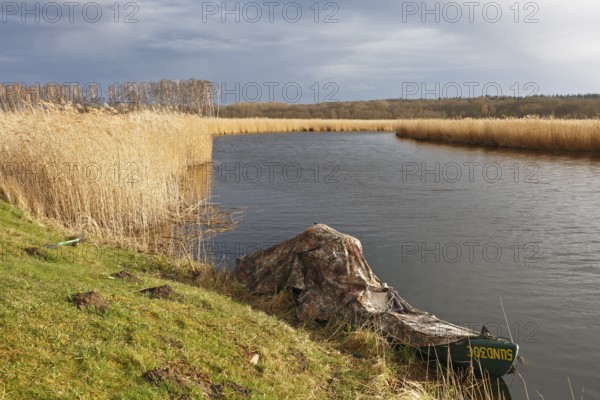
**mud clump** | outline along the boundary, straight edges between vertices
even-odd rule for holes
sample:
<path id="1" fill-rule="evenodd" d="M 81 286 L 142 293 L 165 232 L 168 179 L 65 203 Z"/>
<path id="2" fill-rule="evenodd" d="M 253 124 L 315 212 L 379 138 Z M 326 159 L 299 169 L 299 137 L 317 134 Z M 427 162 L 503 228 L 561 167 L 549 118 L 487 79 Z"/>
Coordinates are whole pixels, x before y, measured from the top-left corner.
<path id="1" fill-rule="evenodd" d="M 29 256 L 39 260 L 47 261 L 48 260 L 48 256 L 44 250 L 38 247 L 29 247 L 25 249 L 25 253 Z"/>
<path id="2" fill-rule="evenodd" d="M 106 311 L 109 307 L 109 303 L 105 300 L 102 297 L 99 293 L 95 291 L 89 292 L 72 294 L 71 301 L 78 309 L 94 307 L 98 311 L 102 312 Z"/>
<path id="3" fill-rule="evenodd" d="M 161 299 L 172 299 L 177 297 L 177 293 L 174 291 L 170 285 L 164 285 L 160 286 L 154 287 L 144 289 L 139 292 L 149 295 L 150 298 Z"/>
<path id="4" fill-rule="evenodd" d="M 43 255 L 43 254 L 39 247 L 29 247 L 25 249 L 25 252 L 29 255 L 35 257 L 39 257 Z"/>
<path id="5" fill-rule="evenodd" d="M 140 279 L 134 275 L 124 270 L 118 272 L 111 275 L 110 276 L 111 278 L 120 279 L 131 282 L 136 283 L 140 283 L 142 279 Z"/>

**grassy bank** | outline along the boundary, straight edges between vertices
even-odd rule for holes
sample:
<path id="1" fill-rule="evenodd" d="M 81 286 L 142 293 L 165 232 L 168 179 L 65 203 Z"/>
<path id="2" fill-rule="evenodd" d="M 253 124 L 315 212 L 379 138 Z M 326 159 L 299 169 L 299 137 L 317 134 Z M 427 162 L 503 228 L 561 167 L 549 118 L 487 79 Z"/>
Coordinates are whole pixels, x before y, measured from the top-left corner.
<path id="1" fill-rule="evenodd" d="M 416 120 L 402 120 L 397 123 L 397 136 L 419 140 L 475 145 L 553 151 L 594 152 L 600 152 L 600 120 L 570 120 L 540 119 L 474 119 L 452 120 L 438 119 Z"/>
<path id="2" fill-rule="evenodd" d="M 289 298 L 285 294 L 271 299 L 258 299 L 206 266 L 182 264 L 174 260 L 85 243 L 77 247 L 62 247 L 58 250 L 43 248 L 42 244 L 61 240 L 67 233 L 46 226 L 22 211 L 0 201 L 0 228 L 4 233 L 0 238 L 0 282 L 0 324 L 4 338 L 0 343 L 0 398 L 57 399 L 61 398 L 102 399 L 230 398 L 301 399 L 350 398 L 453 399 L 457 389 L 439 382 L 417 383 L 411 379 L 411 372 L 424 371 L 409 364 L 414 361 L 408 352 L 395 352 L 378 336 L 367 331 L 350 332 L 343 324 L 330 324 L 325 327 L 309 323 L 298 327 L 286 322 L 292 315 Z M 109 304 L 105 311 L 75 307 L 70 301 L 72 294 L 96 290 Z M 140 289 L 169 284 L 178 294 L 170 299 L 157 299 L 141 293 Z M 112 274 L 124 269 L 138 277 L 139 282 L 111 278 Z M 245 299 L 253 308 L 234 300 Z M 260 308 L 278 317 L 268 316 Z"/>
<path id="3" fill-rule="evenodd" d="M 178 266 L 170 261 L 107 248 L 95 249 L 89 244 L 61 250 L 42 249 L 40 254 L 28 255 L 25 249 L 62 238 L 60 232 L 47 228 L 5 203 L 0 203 L 0 223 L 3 233 L 0 242 L 3 250 L 0 274 L 3 289 L 0 293 L 0 322 L 3 334 L 0 351 L 3 362 L 0 368 L 0 398 L 166 398 L 170 395 L 199 395 L 220 389 L 228 396 L 248 397 L 261 394 L 273 398 L 316 398 L 333 391 L 349 394 L 366 390 L 359 385 L 368 383 L 369 374 L 365 362 L 344 355 L 325 344 L 311 341 L 307 334 L 219 294 L 193 286 L 160 279 L 161 274 L 174 273 Z M 78 309 L 68 301 L 71 293 L 97 290 L 111 305 L 106 312 Z M 180 369 L 183 380 L 153 384 L 142 377 L 146 371 L 170 365 L 176 373 Z M 182 297 L 175 300 L 151 299 L 135 290 L 165 284 L 171 285 Z M 138 276 L 142 283 L 110 279 L 109 275 L 124 268 Z M 260 358 L 256 366 L 248 358 L 252 352 L 258 352 Z"/>

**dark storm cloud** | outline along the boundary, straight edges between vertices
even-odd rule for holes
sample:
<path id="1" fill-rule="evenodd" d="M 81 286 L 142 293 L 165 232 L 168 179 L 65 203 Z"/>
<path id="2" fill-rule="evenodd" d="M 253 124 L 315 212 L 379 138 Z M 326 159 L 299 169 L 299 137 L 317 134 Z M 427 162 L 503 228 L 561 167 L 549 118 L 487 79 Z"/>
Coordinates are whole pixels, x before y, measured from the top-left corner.
<path id="1" fill-rule="evenodd" d="M 494 84 L 505 94 L 526 94 L 525 85 L 534 81 L 541 93 L 599 92 L 600 80 L 595 72 L 600 68 L 600 55 L 595 49 L 600 29 L 596 23 L 599 7 L 593 2 L 581 2 L 575 7 L 555 1 L 517 3 L 518 15 L 513 2 L 480 2 L 471 9 L 462 2 L 432 2 L 365 1 L 323 2 L 308 1 L 248 2 L 195 2 L 182 0 L 173 2 L 144 1 L 119 3 L 116 10 L 113 2 L 81 2 L 70 16 L 62 6 L 63 16 L 53 23 L 48 21 L 58 16 L 40 2 L 39 22 L 35 20 L 35 3 L 27 2 L 27 15 L 4 2 L 0 25 L 0 64 L 3 82 L 68 82 L 72 81 L 108 83 L 118 81 L 197 77 L 223 84 L 225 92 L 229 91 L 227 101 L 256 99 L 266 101 L 275 93 L 275 100 L 297 100 L 292 93 L 299 88 L 304 102 L 334 98 L 341 100 L 404 97 L 408 88 L 420 88 L 412 97 L 443 95 L 444 87 L 449 95 L 458 87 L 466 94 L 479 95 L 485 85 Z M 497 8 L 503 13 L 495 22 Z M 103 14 L 96 19 L 98 7 Z M 284 88 L 291 90 L 286 99 Z"/>

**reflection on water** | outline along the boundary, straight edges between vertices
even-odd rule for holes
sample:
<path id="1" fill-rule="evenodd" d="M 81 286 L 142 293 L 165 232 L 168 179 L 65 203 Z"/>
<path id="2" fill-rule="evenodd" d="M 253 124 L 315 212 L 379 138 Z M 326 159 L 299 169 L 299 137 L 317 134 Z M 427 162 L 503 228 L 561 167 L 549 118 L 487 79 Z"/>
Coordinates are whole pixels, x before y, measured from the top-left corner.
<path id="1" fill-rule="evenodd" d="M 181 178 L 181 186 L 184 196 L 185 203 L 188 205 L 196 205 L 199 203 L 204 203 L 210 197 L 211 189 L 212 175 L 213 171 L 210 163 L 204 163 L 188 168 Z"/>
<path id="2" fill-rule="evenodd" d="M 180 256 L 189 256 L 200 253 L 201 243 L 207 239 L 206 235 L 207 227 L 212 221 L 214 214 L 209 203 L 212 184 L 212 169 L 209 163 L 190 166 L 180 178 L 179 183 L 179 188 L 183 201 L 181 208 L 176 216 L 177 222 L 173 224 L 163 226 L 156 235 L 158 246 L 163 252 Z"/>
<path id="3" fill-rule="evenodd" d="M 600 162 L 596 157 L 449 146 L 406 141 L 386 133 L 309 133 L 220 137 L 214 140 L 212 200 L 226 208 L 243 209 L 242 222 L 236 230 L 215 237 L 212 256 L 228 260 L 231 267 L 236 257 L 293 237 L 315 222 L 324 223 L 361 239 L 366 258 L 377 275 L 395 287 L 408 302 L 441 318 L 479 330 L 484 323 L 494 335 L 514 337 L 529 365 L 518 369 L 527 382 L 530 397 L 534 398 L 536 390 L 548 399 L 571 398 L 568 376 L 577 399 L 585 386 L 585 399 L 600 398 L 600 347 L 594 345 L 600 328 L 600 209 Z M 526 398 L 521 379 L 511 374 L 505 379 L 515 399 Z M 499 302 L 501 298 L 506 311 L 506 321 Z"/>
<path id="4" fill-rule="evenodd" d="M 212 239 L 217 234 L 229 231 L 235 228 L 237 224 L 234 218 L 236 212 L 229 212 L 211 204 L 212 181 L 215 169 L 213 163 L 205 163 L 189 167 L 181 177 L 180 184 L 185 208 L 178 223 L 173 225 L 165 235 L 168 239 L 171 254 L 188 257 L 193 257 L 201 261 L 210 263 L 215 261 L 213 256 L 215 252 L 213 248 L 206 248 L 213 243 Z"/>

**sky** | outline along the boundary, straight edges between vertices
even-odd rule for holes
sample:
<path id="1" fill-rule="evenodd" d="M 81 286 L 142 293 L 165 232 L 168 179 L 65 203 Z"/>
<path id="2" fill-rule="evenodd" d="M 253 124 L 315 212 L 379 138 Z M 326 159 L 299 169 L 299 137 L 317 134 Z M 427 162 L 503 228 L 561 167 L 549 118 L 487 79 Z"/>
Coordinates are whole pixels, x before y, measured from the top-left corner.
<path id="1" fill-rule="evenodd" d="M 156 0 L 95 2 L 59 0 L 55 2 L 0 2 L 0 82 L 34 84 L 79 82 L 82 86 L 98 83 L 101 87 L 117 82 L 196 78 L 209 80 L 220 87 L 219 101 L 227 104 L 238 101 L 303 103 L 398 98 L 434 98 L 509 95 L 600 93 L 600 1 L 581 0 L 574 4 L 562 1 L 417 1 L 382 0 L 306 1 L 200 1 L 176 0 L 165 2 Z"/>

